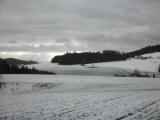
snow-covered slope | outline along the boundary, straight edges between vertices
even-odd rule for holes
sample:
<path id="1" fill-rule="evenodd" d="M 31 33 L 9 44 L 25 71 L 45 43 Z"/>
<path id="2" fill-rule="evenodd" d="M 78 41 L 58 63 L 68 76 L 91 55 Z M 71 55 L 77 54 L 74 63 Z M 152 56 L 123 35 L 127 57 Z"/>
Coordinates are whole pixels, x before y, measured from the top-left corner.
<path id="1" fill-rule="evenodd" d="M 160 63 L 160 52 L 156 52 L 158 53 L 154 53 L 146 54 L 142 55 L 142 57 L 147 57 L 150 59 L 137 59 L 135 58 L 129 59 L 125 61 L 108 62 L 102 63 L 97 63 L 97 66 L 102 67 L 111 67 L 124 69 L 128 69 L 133 70 L 137 69 L 141 71 L 152 72 L 158 72 L 158 70 Z"/>
<path id="2" fill-rule="evenodd" d="M 151 57 L 153 59 L 160 59 L 160 52 L 154 52 L 156 53 L 152 53 L 141 55 L 144 57 Z"/>
<path id="3" fill-rule="evenodd" d="M 138 59 L 129 59 L 131 60 L 121 61 L 113 62 L 97 63 L 96 65 L 100 67 L 111 67 L 124 69 L 128 69 L 133 70 L 137 69 L 141 71 L 152 72 L 156 72 L 158 71 L 159 63 L 160 65 L 160 60 L 150 59 L 146 60 Z"/>
<path id="4" fill-rule="evenodd" d="M 126 73 L 131 72 L 136 69 L 137 69 L 141 71 L 150 72 L 158 72 L 158 68 L 160 64 L 160 58 L 159 60 L 160 52 L 158 53 L 146 54 L 142 56 L 150 56 L 153 58 L 149 59 L 134 59 L 136 58 L 129 59 L 125 61 L 106 62 L 102 63 L 94 63 L 94 68 L 92 68 L 93 64 L 86 64 L 85 66 L 77 65 L 60 65 L 48 63 L 42 63 L 34 65 L 30 65 L 29 67 L 34 67 L 38 69 L 46 70 L 55 72 L 56 74 L 65 75 L 112 75 L 110 76 L 117 74 L 128 74 Z"/>

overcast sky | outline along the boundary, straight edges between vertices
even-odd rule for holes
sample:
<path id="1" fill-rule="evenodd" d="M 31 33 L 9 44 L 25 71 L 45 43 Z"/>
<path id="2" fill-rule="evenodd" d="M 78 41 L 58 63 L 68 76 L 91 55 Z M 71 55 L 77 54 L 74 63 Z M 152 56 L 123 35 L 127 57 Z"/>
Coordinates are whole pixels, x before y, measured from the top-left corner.
<path id="1" fill-rule="evenodd" d="M 160 44 L 160 0 L 0 0 L 0 57 L 15 57 L 25 59 L 34 59 L 32 60 L 40 59 L 41 61 L 46 60 L 50 60 L 54 55 L 63 53 L 67 51 L 84 51 L 113 50 L 128 51 L 137 49 L 143 47 L 147 45 L 151 45 Z"/>

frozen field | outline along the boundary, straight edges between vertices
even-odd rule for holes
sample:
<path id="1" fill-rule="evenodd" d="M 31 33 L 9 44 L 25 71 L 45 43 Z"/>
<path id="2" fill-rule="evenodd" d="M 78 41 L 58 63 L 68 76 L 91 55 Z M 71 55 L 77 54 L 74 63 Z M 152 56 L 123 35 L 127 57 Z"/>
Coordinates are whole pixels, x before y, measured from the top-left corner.
<path id="1" fill-rule="evenodd" d="M 0 96 L 0 120 L 29 120 L 31 119 L 36 120 L 160 120 L 160 80 L 157 78 L 128 78 L 100 76 L 88 76 L 54 75 L 1 75 L 0 77 L 4 83 L 1 85 Z"/>

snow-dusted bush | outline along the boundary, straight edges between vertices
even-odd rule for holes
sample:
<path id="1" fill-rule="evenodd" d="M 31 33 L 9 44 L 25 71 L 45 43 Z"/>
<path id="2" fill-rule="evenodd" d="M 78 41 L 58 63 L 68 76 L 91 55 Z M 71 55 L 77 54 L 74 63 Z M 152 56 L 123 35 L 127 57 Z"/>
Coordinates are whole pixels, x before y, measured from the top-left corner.
<path id="1" fill-rule="evenodd" d="M 128 74 L 116 74 L 113 76 L 118 77 L 152 77 L 146 73 L 145 74 L 140 71 L 137 69 L 135 69 L 132 73 Z"/>
<path id="2" fill-rule="evenodd" d="M 136 69 L 128 76 L 133 77 L 151 77 L 147 74 L 145 74 L 141 73 L 138 69 Z"/>

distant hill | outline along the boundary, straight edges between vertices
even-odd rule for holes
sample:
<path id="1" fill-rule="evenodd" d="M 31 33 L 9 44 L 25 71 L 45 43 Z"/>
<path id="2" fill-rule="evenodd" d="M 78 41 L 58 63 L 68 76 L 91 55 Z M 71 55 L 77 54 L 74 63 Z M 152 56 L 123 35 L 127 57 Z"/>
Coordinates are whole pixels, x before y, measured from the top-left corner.
<path id="1" fill-rule="evenodd" d="M 33 61 L 26 61 L 13 58 L 7 58 L 3 60 L 10 64 L 15 65 L 24 65 L 37 64 L 39 62 Z"/>
<path id="2" fill-rule="evenodd" d="M 125 60 L 129 58 L 134 58 L 132 57 L 139 56 L 145 54 L 157 52 L 160 52 L 160 45 L 155 45 L 153 46 L 148 46 L 138 50 L 130 52 L 122 52 L 110 50 L 105 50 L 101 52 L 90 52 L 74 53 L 76 52 L 72 53 L 67 53 L 63 55 L 55 56 L 51 61 L 52 63 L 56 63 L 64 65 L 68 65 L 79 64 L 83 65 L 89 63 L 107 62 L 114 61 L 118 61 Z"/>
<path id="3" fill-rule="evenodd" d="M 127 53 L 127 57 L 133 58 L 131 57 L 133 57 L 142 55 L 150 53 L 160 52 L 160 45 L 156 45 L 152 46 L 148 46 L 138 50 Z"/>
<path id="4" fill-rule="evenodd" d="M 50 75 L 56 74 L 54 72 L 50 72 L 46 71 L 38 70 L 34 68 L 29 68 L 26 66 L 19 66 L 14 64 L 13 66 L 13 64 L 9 64 L 8 61 L 7 63 L 5 59 L 1 59 L 0 57 L 0 74 L 52 74 Z"/>

